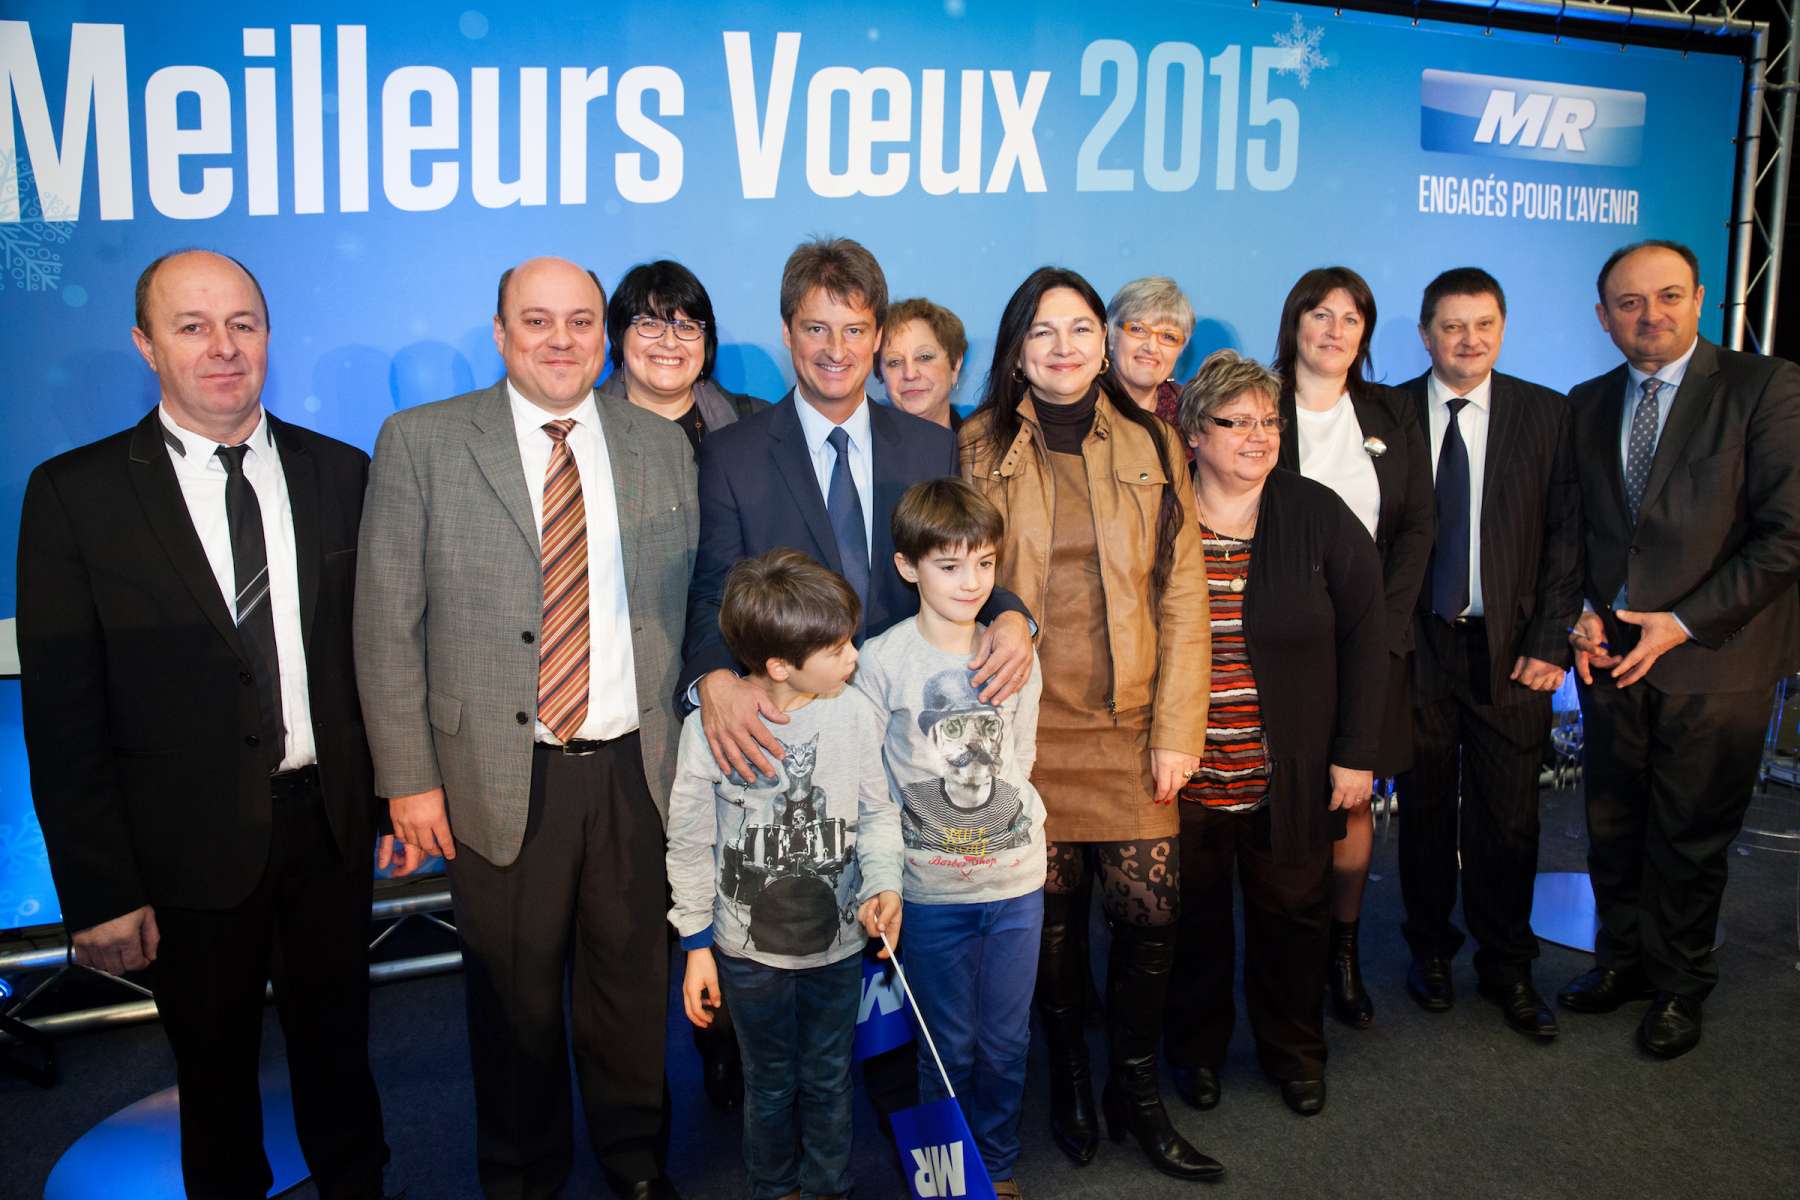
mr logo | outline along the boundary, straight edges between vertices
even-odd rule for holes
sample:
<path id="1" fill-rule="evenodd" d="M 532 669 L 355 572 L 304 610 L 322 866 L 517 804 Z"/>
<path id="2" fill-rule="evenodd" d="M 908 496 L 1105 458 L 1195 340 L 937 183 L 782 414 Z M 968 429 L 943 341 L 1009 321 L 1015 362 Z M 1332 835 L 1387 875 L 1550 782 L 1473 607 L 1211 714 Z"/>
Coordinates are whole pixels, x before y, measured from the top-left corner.
<path id="1" fill-rule="evenodd" d="M 1645 117 L 1645 93 L 1540 81 L 1470 74 L 1427 69 L 1421 76 L 1421 148 L 1430 151 L 1622 167 L 1639 161 Z"/>
<path id="2" fill-rule="evenodd" d="M 853 1059 L 859 1061 L 903 1046 L 914 1040 L 913 1027 L 905 997 L 893 972 L 881 960 L 865 957 L 862 992 L 854 1034 Z"/>
<path id="3" fill-rule="evenodd" d="M 954 1141 L 947 1144 L 911 1149 L 911 1155 L 917 1167 L 912 1180 L 915 1193 L 920 1197 L 963 1197 L 967 1195 L 963 1162 L 963 1142 Z"/>

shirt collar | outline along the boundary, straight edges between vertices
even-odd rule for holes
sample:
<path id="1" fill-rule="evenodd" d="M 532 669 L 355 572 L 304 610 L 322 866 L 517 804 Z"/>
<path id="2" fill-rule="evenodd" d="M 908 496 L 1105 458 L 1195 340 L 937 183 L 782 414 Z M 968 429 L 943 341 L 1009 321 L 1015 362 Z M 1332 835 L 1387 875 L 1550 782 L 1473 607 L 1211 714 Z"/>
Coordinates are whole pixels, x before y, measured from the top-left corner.
<path id="1" fill-rule="evenodd" d="M 1654 372 L 1654 376 L 1665 383 L 1664 390 L 1671 398 L 1679 388 L 1691 359 L 1697 349 L 1699 339 L 1696 335 L 1695 341 L 1684 354 Z M 1627 363 L 1629 384 L 1629 395 L 1634 398 L 1640 394 L 1643 382 L 1652 376 Z"/>
<path id="2" fill-rule="evenodd" d="M 1468 392 L 1461 395 L 1482 412 L 1490 412 L 1493 375 L 1491 370 L 1480 383 Z M 1433 405 L 1442 405 L 1453 399 L 1458 397 L 1458 393 L 1445 384 L 1433 371 L 1429 376 L 1430 399 Z"/>
<path id="3" fill-rule="evenodd" d="M 216 458 L 216 451 L 223 444 L 180 426 L 175 420 L 165 404 L 159 402 L 158 411 L 164 442 L 177 469 L 196 474 L 211 469 L 224 470 L 224 465 Z M 254 454 L 272 447 L 272 432 L 266 410 L 259 408 L 258 422 L 245 442 Z"/>
<path id="4" fill-rule="evenodd" d="M 508 378 L 507 389 L 516 435 L 521 441 L 535 434 L 542 434 L 543 425 L 555 419 L 574 419 L 578 426 L 593 430 L 598 428 L 598 415 L 597 406 L 591 390 L 576 407 L 558 418 L 525 398 Z"/>
<path id="5" fill-rule="evenodd" d="M 816 456 L 825 445 L 832 430 L 841 426 L 833 423 L 808 401 L 800 387 L 796 384 L 793 401 L 809 452 Z M 869 412 L 870 403 L 865 395 L 848 418 L 840 423 L 853 445 L 865 451 L 871 449 L 870 436 L 871 419 Z"/>

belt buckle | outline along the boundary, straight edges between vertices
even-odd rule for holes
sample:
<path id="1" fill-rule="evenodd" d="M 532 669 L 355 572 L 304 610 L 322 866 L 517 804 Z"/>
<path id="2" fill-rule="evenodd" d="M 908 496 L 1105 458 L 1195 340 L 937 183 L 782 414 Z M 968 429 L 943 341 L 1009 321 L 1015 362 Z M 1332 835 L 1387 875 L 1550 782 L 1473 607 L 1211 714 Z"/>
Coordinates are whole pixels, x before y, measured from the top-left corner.
<path id="1" fill-rule="evenodd" d="M 559 750 L 563 755 L 571 757 L 582 757 L 591 756 L 599 752 L 603 744 L 602 740 L 594 739 L 572 739 L 559 745 Z"/>

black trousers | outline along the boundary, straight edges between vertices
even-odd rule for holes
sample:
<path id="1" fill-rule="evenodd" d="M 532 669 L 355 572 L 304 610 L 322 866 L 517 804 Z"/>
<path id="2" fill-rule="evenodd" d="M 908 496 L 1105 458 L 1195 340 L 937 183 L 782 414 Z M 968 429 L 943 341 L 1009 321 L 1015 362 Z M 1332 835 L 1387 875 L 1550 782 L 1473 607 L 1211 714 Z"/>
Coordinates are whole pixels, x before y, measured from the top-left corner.
<path id="1" fill-rule="evenodd" d="M 1217 1068 L 1223 1063 L 1236 1019 L 1233 993 L 1236 953 L 1232 890 L 1234 873 L 1242 884 L 1245 934 L 1244 971 L 1246 1002 L 1262 1070 L 1279 1081 L 1322 1079 L 1327 1054 L 1323 1026 L 1323 999 L 1327 968 L 1331 850 L 1329 842 L 1301 861 L 1279 862 L 1271 851 L 1267 808 L 1250 813 L 1216 812 L 1194 802 L 1179 802 L 1181 895 L 1176 954 L 1166 1004 L 1164 1040 L 1169 1061 L 1180 1066 Z"/>
<path id="2" fill-rule="evenodd" d="M 478 1170 L 484 1194 L 492 1200 L 555 1196 L 571 1171 L 573 1153 L 568 1031 L 564 1017 L 564 986 L 568 984 L 575 1067 L 591 1141 L 602 1168 L 614 1186 L 661 1176 L 666 1145 L 664 1064 L 668 977 L 665 850 L 663 826 L 646 787 L 637 733 L 629 734 L 584 757 L 541 746 L 534 753 L 527 830 L 518 860 L 498 868 L 461 843 L 449 869 L 457 928 L 462 943 L 476 1105 Z"/>
<path id="3" fill-rule="evenodd" d="M 1478 621 L 1456 626 L 1431 618 L 1422 630 L 1420 652 L 1449 683 L 1449 696 L 1417 704 L 1414 715 L 1414 766 L 1396 780 L 1399 799 L 1399 869 L 1406 916 L 1403 932 L 1415 959 L 1454 958 L 1464 939 L 1450 918 L 1457 899 L 1459 849 L 1463 913 L 1476 945 L 1475 966 L 1479 975 L 1500 982 L 1527 981 L 1539 946 L 1530 924 L 1539 846 L 1539 772 L 1552 714 L 1548 693 L 1530 693 L 1502 706 L 1491 703 L 1486 629 Z"/>
<path id="4" fill-rule="evenodd" d="M 1599 966 L 1625 971 L 1641 968 L 1655 988 L 1700 1001 L 1718 982 L 1713 952 L 1718 914 L 1727 878 L 1727 850 L 1742 826 L 1758 773 L 1774 688 L 1704 694 L 1666 694 L 1644 681 L 1623 689 L 1598 681 L 1580 690 L 1585 726 L 1584 774 L 1590 847 L 1589 866 L 1600 925 L 1595 951 Z"/>
<path id="5" fill-rule="evenodd" d="M 269 855 L 263 878 L 247 901 L 230 910 L 154 909 L 162 940 L 150 977 L 161 1022 L 174 1050 L 180 1094 L 181 1155 L 185 1188 L 190 1200 L 244 1200 L 265 1197 L 273 1178 L 265 1155 L 258 1080 L 265 983 L 272 980 L 286 1047 L 298 1142 L 323 1200 L 378 1200 L 387 1152 L 378 1097 L 368 1061 L 368 931 L 373 879 L 371 860 L 341 861 L 314 780 L 278 788 Z"/>

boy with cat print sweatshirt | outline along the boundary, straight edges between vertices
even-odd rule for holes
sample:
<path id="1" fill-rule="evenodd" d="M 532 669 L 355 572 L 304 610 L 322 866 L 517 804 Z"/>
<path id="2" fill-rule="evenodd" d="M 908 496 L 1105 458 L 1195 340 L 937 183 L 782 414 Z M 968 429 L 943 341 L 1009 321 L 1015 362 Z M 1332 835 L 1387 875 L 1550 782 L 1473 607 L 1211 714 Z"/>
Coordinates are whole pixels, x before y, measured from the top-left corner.
<path id="1" fill-rule="evenodd" d="M 860 602 L 845 580 L 796 550 L 779 549 L 735 565 L 726 583 L 719 618 L 722 637 L 789 720 L 769 726 L 783 745 L 777 780 L 746 781 L 719 771 L 697 711 L 684 724 L 669 807 L 667 867 L 674 902 L 669 916 L 688 954 L 682 997 L 689 1020 L 704 1028 L 723 997 L 731 1009 L 742 1053 L 745 1088 L 743 1142 L 751 1200 L 774 1200 L 795 1193 L 839 1197 L 851 1190 L 851 1053 L 862 980 L 861 951 L 867 938 L 882 932 L 897 941 L 900 925 L 901 844 L 899 818 L 881 762 L 882 720 L 868 700 L 847 686 L 858 661 L 851 640 L 860 623 Z"/>

